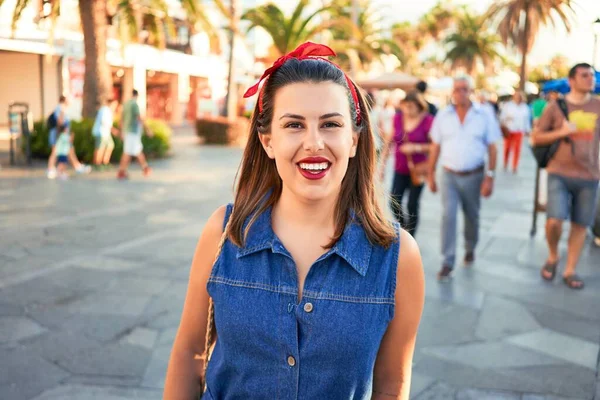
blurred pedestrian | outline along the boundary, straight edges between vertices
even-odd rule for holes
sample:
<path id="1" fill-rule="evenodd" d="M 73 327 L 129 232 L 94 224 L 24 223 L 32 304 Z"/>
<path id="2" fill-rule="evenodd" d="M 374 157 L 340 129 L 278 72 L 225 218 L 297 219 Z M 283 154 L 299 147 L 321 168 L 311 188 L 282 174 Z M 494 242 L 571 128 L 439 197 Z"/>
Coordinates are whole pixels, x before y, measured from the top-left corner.
<path id="1" fill-rule="evenodd" d="M 500 115 L 500 123 L 508 130 L 507 134 L 504 138 L 504 161 L 503 165 L 506 172 L 508 165 L 511 153 L 513 157 L 512 164 L 512 169 L 513 173 L 517 173 L 521 152 L 523 136 L 528 135 L 531 131 L 531 116 L 529 107 L 524 100 L 526 95 L 522 92 L 516 91 L 513 96 L 512 100 L 503 105 Z"/>
<path id="2" fill-rule="evenodd" d="M 258 99 L 240 169 L 234 204 L 219 208 L 208 220 L 197 247 L 181 321 L 172 350 L 165 385 L 164 399 L 197 399 L 200 391 L 208 391 L 202 398 L 238 398 L 361 399 L 390 396 L 397 399 L 408 400 L 414 345 L 423 304 L 424 288 L 422 264 L 416 242 L 396 224 L 387 221 L 375 190 L 375 149 L 366 104 L 357 86 L 336 66 L 318 57 L 336 55 L 328 47 L 309 42 L 274 63 L 259 80 L 266 79 Z M 260 90 L 258 84 L 250 88 L 244 96 L 252 96 Z"/>
<path id="3" fill-rule="evenodd" d="M 95 141 L 94 160 L 95 167 L 99 169 L 108 168 L 110 165 L 110 161 L 114 146 L 113 134 L 118 134 L 118 130 L 113 127 L 115 109 L 117 104 L 116 100 L 112 99 L 105 102 L 105 104 L 98 110 L 92 132 Z"/>
<path id="4" fill-rule="evenodd" d="M 55 147 L 55 151 L 57 160 L 58 174 L 58 178 L 62 180 L 67 180 L 68 178 L 67 170 L 69 159 L 68 161 L 68 156 L 72 147 L 72 135 L 67 131 L 67 126 L 63 124 L 57 130 L 57 137 Z"/>
<path id="5" fill-rule="evenodd" d="M 123 107 L 121 122 L 121 127 L 120 131 L 123 138 L 123 153 L 121 157 L 119 169 L 117 176 L 118 179 L 127 179 L 128 175 L 127 171 L 132 157 L 136 157 L 142 168 L 144 177 L 151 175 L 151 169 L 146 160 L 143 150 L 142 137 L 144 127 L 149 136 L 152 135 L 151 131 L 145 126 L 145 122 L 141 115 L 138 103 L 138 90 L 133 90 L 131 99 L 126 102 Z"/>
<path id="6" fill-rule="evenodd" d="M 55 147 L 59 132 L 65 131 L 70 135 L 70 119 L 67 114 L 68 100 L 66 96 L 61 95 L 59 99 L 59 103 L 48 119 L 47 124 L 48 124 L 49 142 L 51 150 L 48 160 L 48 164 L 47 177 L 50 179 L 55 179 L 57 175 L 56 169 L 57 155 Z M 68 157 L 72 165 L 77 173 L 88 173 L 91 171 L 91 167 L 80 162 L 76 155 L 74 146 L 70 146 Z"/>
<path id="7" fill-rule="evenodd" d="M 423 95 L 423 96 L 426 100 L 428 107 L 428 113 L 433 116 L 437 115 L 438 110 L 436 106 L 432 103 L 431 103 L 426 99 L 427 83 L 424 81 L 419 81 L 416 85 L 416 90 Z"/>
<path id="8" fill-rule="evenodd" d="M 457 212 L 460 203 L 465 219 L 465 253 L 464 262 L 467 266 L 474 262 L 479 233 L 480 197 L 490 197 L 493 191 L 497 152 L 496 143 L 501 137 L 500 129 L 493 117 L 478 104 L 469 101 L 472 89 L 468 78 L 455 78 L 453 85 L 452 98 L 453 104 L 439 112 L 433 123 L 431 131 L 432 145 L 430 155 L 429 187 L 433 193 L 437 192 L 435 169 L 439 159 L 443 167 L 441 187 L 442 197 L 442 246 L 443 260 L 442 267 L 438 273 L 438 279 L 444 281 L 450 278 L 455 264 Z M 486 155 L 488 159 L 488 167 L 485 169 Z"/>
<path id="9" fill-rule="evenodd" d="M 576 273 L 577 264 L 586 238 L 587 230 L 594 220 L 598 183 L 600 179 L 599 153 L 600 141 L 600 100 L 590 95 L 595 86 L 594 69 L 588 63 L 579 63 L 569 70 L 569 83 L 571 91 L 564 98 L 548 103 L 532 136 L 532 143 L 536 146 L 547 146 L 559 142 L 556 152 L 547 165 L 548 179 L 546 238 L 549 249 L 549 254 L 541 271 L 542 278 L 549 281 L 554 279 L 560 259 L 558 246 L 562 231 L 563 222 L 569 218 L 571 222 L 563 281 L 570 289 L 582 289 L 585 283 Z M 561 104 L 566 110 L 561 110 Z M 564 117 L 567 112 L 568 120 Z"/>
<path id="10" fill-rule="evenodd" d="M 427 173 L 427 155 L 431 146 L 429 134 L 434 117 L 429 114 L 427 104 L 421 94 L 415 91 L 407 94 L 400 104 L 401 111 L 396 114 L 394 119 L 395 135 L 386 143 L 382 157 L 382 162 L 380 175 L 383 176 L 391 146 L 395 144 L 395 171 L 391 195 L 392 202 L 391 206 L 394 217 L 411 235 L 415 236 L 419 218 L 419 204 Z M 408 189 L 408 196 L 407 211 L 405 214 L 402 202 L 404 194 Z"/>

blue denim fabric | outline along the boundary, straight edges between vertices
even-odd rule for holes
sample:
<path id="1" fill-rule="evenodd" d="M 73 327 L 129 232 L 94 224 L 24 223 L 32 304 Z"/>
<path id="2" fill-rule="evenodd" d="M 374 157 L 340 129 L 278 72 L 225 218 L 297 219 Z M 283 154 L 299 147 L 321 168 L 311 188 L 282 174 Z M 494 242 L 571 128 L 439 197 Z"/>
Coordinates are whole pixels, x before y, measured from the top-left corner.
<path id="1" fill-rule="evenodd" d="M 206 373 L 207 390 L 202 399 L 341 399 L 371 399 L 374 365 L 382 337 L 394 314 L 394 302 L 399 244 L 398 239 L 387 249 L 370 243 L 362 227 L 354 222 L 349 222 L 340 240 L 313 264 L 306 278 L 302 300 L 298 302 L 297 271 L 292 257 L 274 233 L 271 226 L 271 209 L 259 215 L 251 228 L 243 248 L 226 241 L 210 275 L 207 287 L 214 304 L 217 339 Z M 228 206 L 225 221 L 229 218 L 232 206 Z"/>

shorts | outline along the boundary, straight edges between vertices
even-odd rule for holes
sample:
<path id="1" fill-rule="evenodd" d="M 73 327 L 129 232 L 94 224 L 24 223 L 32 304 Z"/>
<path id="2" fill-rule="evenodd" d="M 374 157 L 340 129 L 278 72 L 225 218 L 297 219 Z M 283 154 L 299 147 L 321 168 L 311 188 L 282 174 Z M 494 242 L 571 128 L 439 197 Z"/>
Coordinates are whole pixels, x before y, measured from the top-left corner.
<path id="1" fill-rule="evenodd" d="M 53 147 L 55 145 L 57 137 L 57 131 L 55 127 L 54 129 L 50 129 L 49 132 L 48 140 L 50 147 Z"/>
<path id="2" fill-rule="evenodd" d="M 57 158 L 57 162 L 58 164 L 63 163 L 68 163 L 68 156 L 66 155 L 58 155 Z"/>
<path id="3" fill-rule="evenodd" d="M 113 149 L 114 147 L 114 141 L 111 135 L 107 136 L 96 136 L 94 137 L 95 141 L 95 150 L 106 149 Z"/>
<path id="4" fill-rule="evenodd" d="M 133 133 L 127 133 L 125 136 L 123 148 L 123 152 L 128 155 L 133 156 L 137 156 L 143 151 L 142 138 L 141 134 Z"/>
<path id="5" fill-rule="evenodd" d="M 548 218 L 552 218 L 562 220 L 566 220 L 570 218 L 571 222 L 583 226 L 590 226 L 594 221 L 598 188 L 598 181 L 594 180 L 587 180 L 568 177 L 552 174 L 548 174 L 548 194 L 546 210 Z"/>

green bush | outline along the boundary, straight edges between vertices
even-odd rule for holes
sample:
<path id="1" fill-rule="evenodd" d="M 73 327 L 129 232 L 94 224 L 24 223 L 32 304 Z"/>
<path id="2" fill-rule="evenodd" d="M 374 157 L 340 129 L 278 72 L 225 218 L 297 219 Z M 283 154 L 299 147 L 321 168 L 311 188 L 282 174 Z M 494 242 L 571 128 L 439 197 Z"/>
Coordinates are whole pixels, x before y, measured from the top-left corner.
<path id="1" fill-rule="evenodd" d="M 203 138 L 206 144 L 241 144 L 247 135 L 249 121 L 245 118 L 239 118 L 233 121 L 231 121 L 223 117 L 215 117 L 217 118 L 203 119 L 198 119 L 196 122 L 196 128 L 197 136 Z"/>
<path id="2" fill-rule="evenodd" d="M 172 132 L 170 127 L 164 122 L 157 120 L 147 120 L 147 124 L 149 128 L 153 133 L 153 138 L 145 135 L 141 138 L 144 146 L 144 154 L 149 158 L 162 158 L 166 156 L 170 148 Z M 74 135 L 73 142 L 78 159 L 85 163 L 92 163 L 94 150 L 95 141 L 91 132 L 94 122 L 92 119 L 86 119 L 79 121 L 71 121 L 71 131 Z M 50 155 L 51 149 L 48 142 L 49 133 L 44 120 L 34 123 L 34 130 L 31 140 L 31 149 L 33 157 L 42 158 L 46 158 Z M 123 143 L 120 137 L 114 137 L 115 147 L 111 157 L 111 162 L 118 163 L 121 157 L 123 150 Z M 113 126 L 118 127 L 118 120 Z"/>

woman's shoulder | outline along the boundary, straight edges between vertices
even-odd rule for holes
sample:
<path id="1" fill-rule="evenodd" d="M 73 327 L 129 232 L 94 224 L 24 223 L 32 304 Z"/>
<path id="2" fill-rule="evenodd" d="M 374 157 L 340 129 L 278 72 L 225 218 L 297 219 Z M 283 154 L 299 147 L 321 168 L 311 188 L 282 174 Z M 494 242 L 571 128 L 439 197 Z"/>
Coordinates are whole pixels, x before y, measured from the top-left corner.
<path id="1" fill-rule="evenodd" d="M 216 237 L 216 238 L 220 239 L 222 233 L 226 222 L 226 218 L 228 218 L 231 212 L 231 204 L 226 204 L 218 207 L 211 215 L 208 219 L 204 227 L 203 235 L 207 235 L 212 238 Z"/>

